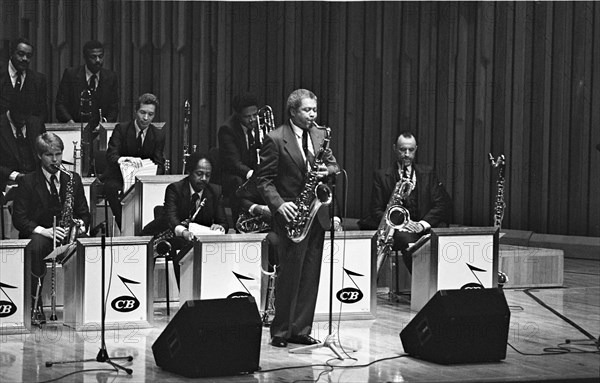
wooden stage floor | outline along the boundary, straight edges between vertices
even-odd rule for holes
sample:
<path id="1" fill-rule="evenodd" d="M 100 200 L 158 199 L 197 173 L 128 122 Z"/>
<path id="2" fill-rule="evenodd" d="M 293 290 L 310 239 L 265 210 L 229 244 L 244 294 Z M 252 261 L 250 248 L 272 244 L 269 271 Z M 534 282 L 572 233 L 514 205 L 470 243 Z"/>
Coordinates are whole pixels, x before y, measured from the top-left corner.
<path id="1" fill-rule="evenodd" d="M 305 381 L 334 382 L 433 382 L 480 381 L 492 382 L 509 381 L 598 381 L 600 374 L 600 356 L 591 341 L 573 342 L 566 346 L 571 352 L 552 355 L 521 355 L 544 353 L 544 348 L 553 348 L 569 339 L 576 340 L 586 339 L 584 334 L 537 302 L 522 290 L 506 289 L 505 293 L 511 312 L 509 342 L 518 352 L 508 346 L 506 359 L 502 362 L 445 366 L 419 360 L 404 355 L 398 332 L 416 315 L 410 311 L 407 299 L 391 303 L 385 295 L 378 298 L 377 319 L 334 323 L 342 344 L 358 351 L 348 354 L 355 359 L 335 360 L 330 350 L 325 348 L 304 354 L 289 354 L 287 349 L 274 348 L 268 344 L 268 329 L 263 330 L 260 364 L 263 371 L 243 376 L 201 379 L 207 382 L 282 382 Z M 111 356 L 134 355 L 134 361 L 124 364 L 133 370 L 132 376 L 108 370 L 108 364 L 92 362 L 46 367 L 44 362 L 91 358 L 95 358 L 100 344 L 98 332 L 75 332 L 53 324 L 25 335 L 3 335 L 0 340 L 0 382 L 38 382 L 52 380 L 74 372 L 59 382 L 171 382 L 191 380 L 162 370 L 154 364 L 151 345 L 168 323 L 164 307 L 155 307 L 155 328 L 145 329 L 126 328 L 108 331 L 106 336 L 107 348 Z M 533 289 L 532 294 L 588 332 L 597 337 L 600 333 L 600 261 L 565 259 L 565 288 Z M 328 334 L 328 323 L 315 323 L 313 335 L 321 340 Z M 211 352 L 198 345 L 197 353 Z"/>

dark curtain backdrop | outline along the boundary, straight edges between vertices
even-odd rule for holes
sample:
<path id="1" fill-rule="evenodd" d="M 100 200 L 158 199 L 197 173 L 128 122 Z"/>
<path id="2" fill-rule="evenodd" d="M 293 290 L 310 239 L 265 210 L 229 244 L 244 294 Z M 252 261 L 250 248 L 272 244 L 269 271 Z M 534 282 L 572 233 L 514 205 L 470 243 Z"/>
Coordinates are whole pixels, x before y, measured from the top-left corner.
<path id="1" fill-rule="evenodd" d="M 89 39 L 99 39 L 106 44 L 106 66 L 120 75 L 122 103 L 119 120 L 130 119 L 135 98 L 144 91 L 157 94 L 161 101 L 158 120 L 168 122 L 167 155 L 176 171 L 181 167 L 183 111 L 184 100 L 189 99 L 192 106 L 192 140 L 202 151 L 217 146 L 217 126 L 229 115 L 232 96 L 243 91 L 255 92 L 261 103 L 272 105 L 278 123 L 284 119 L 283 109 L 287 95 L 299 86 L 313 90 L 319 97 L 319 122 L 333 128 L 332 149 L 348 175 L 348 216 L 359 217 L 367 214 L 373 169 L 387 166 L 392 161 L 392 143 L 400 131 L 411 130 L 418 136 L 418 162 L 434 164 L 454 201 L 454 223 L 469 225 L 491 225 L 496 191 L 496 172 L 488 163 L 488 153 L 507 156 L 505 198 L 507 205 L 503 227 L 559 234 L 600 236 L 600 89 L 600 4 L 592 2 L 349 2 L 255 2 L 251 3 L 78 0 L 25 1 L 3 0 L 0 4 L 0 39 L 5 56 L 9 40 L 22 34 L 35 44 L 34 68 L 48 75 L 52 116 L 55 95 L 64 67 L 82 64 L 81 47 Z"/>

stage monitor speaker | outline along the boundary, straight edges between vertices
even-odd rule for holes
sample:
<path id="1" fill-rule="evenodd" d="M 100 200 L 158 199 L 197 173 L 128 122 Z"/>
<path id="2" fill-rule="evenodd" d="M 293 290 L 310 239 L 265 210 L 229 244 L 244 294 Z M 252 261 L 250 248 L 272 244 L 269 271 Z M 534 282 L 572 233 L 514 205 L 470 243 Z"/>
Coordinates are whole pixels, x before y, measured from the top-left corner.
<path id="1" fill-rule="evenodd" d="M 440 290 L 434 295 L 401 332 L 400 336 L 405 352 L 420 359 L 442 364 L 469 363 L 499 361 L 506 357 L 510 312 L 503 291 L 495 288 L 488 289 Z"/>
<path id="2" fill-rule="evenodd" d="M 261 319 L 254 298 L 249 297 L 206 300 L 188 300 L 179 310 L 152 346 L 156 365 L 166 370 L 191 378 L 215 376 L 224 376 L 249 373 L 259 370 L 260 347 L 262 328 Z"/>

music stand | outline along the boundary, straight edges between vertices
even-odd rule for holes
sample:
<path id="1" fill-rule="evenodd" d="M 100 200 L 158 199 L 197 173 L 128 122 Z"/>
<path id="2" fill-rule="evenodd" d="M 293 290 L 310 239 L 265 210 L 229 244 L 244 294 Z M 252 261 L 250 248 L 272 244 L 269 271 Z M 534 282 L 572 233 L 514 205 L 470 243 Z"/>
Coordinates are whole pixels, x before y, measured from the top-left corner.
<path id="1" fill-rule="evenodd" d="M 120 365 L 112 361 L 112 359 L 119 360 L 124 359 L 129 362 L 133 360 L 133 356 L 118 357 L 110 358 L 107 351 L 105 340 L 105 279 L 106 267 L 105 263 L 106 243 L 106 221 L 103 227 L 101 239 L 101 260 L 102 264 L 101 271 L 101 346 L 96 358 L 92 359 L 65 361 L 54 362 L 48 361 L 45 363 L 46 367 L 51 367 L 56 364 L 65 364 L 95 361 L 101 363 L 107 363 L 112 366 L 115 370 L 120 369 L 124 371 L 129 375 L 133 374 L 133 370 Z"/>
<path id="2" fill-rule="evenodd" d="M 303 351 L 308 351 L 324 347 L 328 348 L 336 355 L 338 359 L 342 360 L 344 359 L 339 349 L 332 330 L 333 328 L 332 324 L 333 320 L 332 318 L 333 312 L 333 291 L 334 261 L 334 240 L 335 236 L 334 217 L 335 216 L 336 174 L 333 174 L 331 178 L 332 180 L 332 199 L 329 207 L 330 213 L 330 269 L 329 298 L 328 330 L 328 334 L 323 342 L 312 345 L 297 347 L 298 348 L 289 349 L 289 353 L 300 353 Z M 353 352 L 357 350 L 349 350 Z M 339 348 L 345 349 L 340 346 Z"/>

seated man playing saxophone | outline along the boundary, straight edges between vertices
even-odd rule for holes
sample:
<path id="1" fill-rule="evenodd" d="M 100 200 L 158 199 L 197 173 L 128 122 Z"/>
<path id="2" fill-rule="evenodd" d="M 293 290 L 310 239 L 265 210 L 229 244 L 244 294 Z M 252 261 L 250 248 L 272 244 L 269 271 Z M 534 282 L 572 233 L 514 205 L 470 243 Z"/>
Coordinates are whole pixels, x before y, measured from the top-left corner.
<path id="1" fill-rule="evenodd" d="M 399 250 L 403 255 L 403 260 L 409 271 L 412 270 L 412 257 L 407 251 L 409 244 L 415 242 L 429 231 L 430 227 L 436 227 L 447 224 L 452 219 L 452 201 L 441 182 L 437 178 L 433 167 L 414 163 L 417 150 L 417 140 L 411 132 L 402 132 L 393 147 L 396 158 L 393 165 L 385 169 L 380 169 L 375 172 L 370 206 L 370 215 L 358 222 L 360 228 L 364 230 L 375 229 L 390 229 L 386 219 L 387 212 L 394 192 L 399 181 L 404 180 L 412 184 L 408 196 L 402 200 L 402 204 L 409 214 L 406 221 L 402 223 L 398 229 L 392 227 L 393 242 L 390 250 Z"/>
<path id="2" fill-rule="evenodd" d="M 62 140 L 55 133 L 47 132 L 37 137 L 35 141 L 35 147 L 40 163 L 35 171 L 24 176 L 19 185 L 19 191 L 15 198 L 13 209 L 13 224 L 19 232 L 19 238 L 23 239 L 27 238 L 31 239 L 25 249 L 25 257 L 31 261 L 31 272 L 33 276 L 31 284 L 32 303 L 36 302 L 35 295 L 37 295 L 37 307 L 32 307 L 32 323 L 37 324 L 43 324 L 47 320 L 42 310 L 41 293 L 42 284 L 46 269 L 44 258 L 51 253 L 54 247 L 53 238 L 60 244 L 64 243 L 64 238 L 87 232 L 91 218 L 80 175 L 62 169 L 62 155 L 64 148 Z M 74 226 L 79 228 L 79 233 L 70 233 Z M 53 230 L 53 225 L 55 216 L 57 227 Z"/>
<path id="3" fill-rule="evenodd" d="M 146 225 L 142 231 L 142 235 L 152 235 L 156 236 L 155 240 L 166 240 L 170 245 L 170 255 L 174 259 L 173 266 L 178 287 L 180 280 L 180 266 L 175 260 L 176 250 L 180 250 L 191 241 L 195 240 L 195 236 L 189 229 L 189 222 L 209 227 L 213 230 L 226 234 L 229 228 L 223 204 L 220 186 L 209 183 L 212 172 L 212 162 L 207 155 L 195 151 L 190 156 L 187 165 L 188 176 L 181 180 L 168 185 L 165 194 L 164 208 L 162 216 Z"/>

